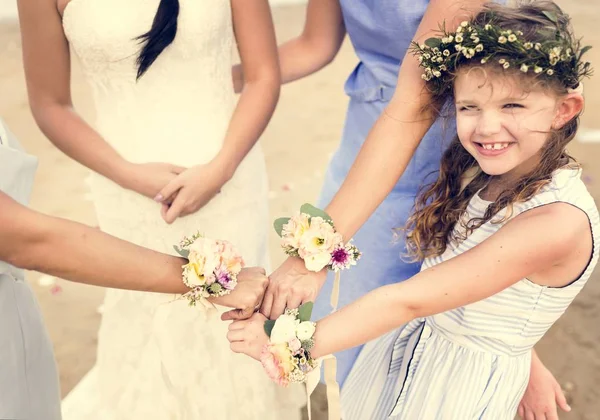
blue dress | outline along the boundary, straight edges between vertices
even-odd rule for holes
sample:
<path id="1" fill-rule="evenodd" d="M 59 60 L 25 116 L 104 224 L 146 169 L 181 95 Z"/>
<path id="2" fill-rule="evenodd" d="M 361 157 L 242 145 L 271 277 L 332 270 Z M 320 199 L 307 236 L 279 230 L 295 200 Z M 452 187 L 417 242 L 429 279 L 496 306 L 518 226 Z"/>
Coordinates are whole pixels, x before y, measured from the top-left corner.
<path id="1" fill-rule="evenodd" d="M 383 111 L 394 92 L 400 65 L 428 5 L 428 0 L 340 0 L 346 30 L 360 61 L 345 84 L 345 90 L 350 98 L 342 140 L 328 167 L 319 205 L 324 208 L 331 200 L 342 184 L 372 126 Z M 432 179 L 431 174 L 438 170 L 442 153 L 455 131 L 452 125 L 437 122 L 425 136 L 401 178 L 391 193 L 354 237 L 354 242 L 363 253 L 362 261 L 350 270 L 342 272 L 339 306 L 344 306 L 378 287 L 407 279 L 419 271 L 420 263 L 406 263 L 400 260 L 403 244 L 393 242 L 393 229 L 404 225 L 414 204 L 415 197 L 421 184 Z M 337 354 L 338 364 L 337 380 L 342 385 L 361 349 L 357 347 Z M 331 275 L 315 303 L 313 317 L 318 320 L 331 312 L 329 302 L 333 283 Z M 400 133 L 397 141 L 402 141 Z"/>

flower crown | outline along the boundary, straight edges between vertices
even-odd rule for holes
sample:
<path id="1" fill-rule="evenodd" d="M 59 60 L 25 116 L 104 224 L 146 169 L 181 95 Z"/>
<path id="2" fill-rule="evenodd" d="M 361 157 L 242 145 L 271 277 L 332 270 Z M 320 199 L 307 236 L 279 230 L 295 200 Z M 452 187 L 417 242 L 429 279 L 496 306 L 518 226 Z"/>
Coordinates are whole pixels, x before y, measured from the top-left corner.
<path id="1" fill-rule="evenodd" d="M 492 63 L 496 60 L 498 65 L 505 69 L 516 68 L 522 72 L 558 80 L 569 89 L 577 88 L 582 78 L 591 75 L 592 70 L 589 62 L 582 62 L 582 55 L 589 50 L 591 46 L 580 48 L 579 42 L 560 34 L 556 13 L 544 11 L 544 15 L 557 26 L 548 33 L 547 40 L 543 42 L 531 42 L 524 38 L 523 32 L 500 27 L 494 23 L 493 15 L 483 24 L 465 21 L 460 24 L 454 33 L 447 32 L 443 25 L 440 30 L 442 38 L 428 38 L 423 45 L 412 42 L 411 50 L 424 70 L 422 77 L 427 83 L 429 90 L 436 96 L 444 95 L 452 89 L 451 77 L 459 66 L 471 60 L 478 60 L 480 64 Z"/>

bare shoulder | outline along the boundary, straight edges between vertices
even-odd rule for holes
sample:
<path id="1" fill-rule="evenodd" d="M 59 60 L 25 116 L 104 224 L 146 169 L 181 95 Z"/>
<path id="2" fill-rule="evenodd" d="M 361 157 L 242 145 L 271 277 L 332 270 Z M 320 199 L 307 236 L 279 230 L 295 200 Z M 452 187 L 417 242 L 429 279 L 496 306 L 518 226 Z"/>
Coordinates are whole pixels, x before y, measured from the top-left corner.
<path id="1" fill-rule="evenodd" d="M 591 238 L 592 232 L 589 218 L 585 211 L 574 205 L 566 202 L 556 202 L 534 208 L 524 212 L 516 217 L 507 224 L 519 225 L 519 230 L 522 230 L 523 239 L 529 235 L 540 235 L 547 241 L 547 245 L 556 246 L 565 256 L 569 255 L 585 242 L 589 242 L 591 247 Z"/>

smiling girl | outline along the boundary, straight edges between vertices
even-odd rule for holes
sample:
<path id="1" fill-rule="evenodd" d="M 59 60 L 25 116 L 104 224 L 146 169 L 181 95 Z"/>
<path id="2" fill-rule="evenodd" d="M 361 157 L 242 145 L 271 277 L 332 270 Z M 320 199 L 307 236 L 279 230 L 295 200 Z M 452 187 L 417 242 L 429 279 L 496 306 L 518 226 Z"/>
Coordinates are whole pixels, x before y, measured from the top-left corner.
<path id="1" fill-rule="evenodd" d="M 407 227 L 407 248 L 414 259 L 424 258 L 421 272 L 404 282 L 381 287 L 317 323 L 307 359 L 317 358 L 367 342 L 342 389 L 343 419 L 512 419 L 528 383 L 532 348 L 564 312 L 588 280 L 597 262 L 600 224 L 597 208 L 581 179 L 580 170 L 564 148 L 575 136 L 584 102 L 580 80 L 590 73 L 589 65 L 581 60 L 584 50 L 572 34 L 567 16 L 553 3 L 541 1 L 515 8 L 489 5 L 470 22 L 463 22 L 456 30 L 413 47 L 424 71 L 423 77 L 437 104 L 454 104 L 457 117 L 457 136 L 443 157 L 437 180 L 420 195 Z M 274 354 L 263 329 L 264 316 L 257 314 L 249 320 L 232 323 L 229 335 L 233 350 L 267 361 L 285 361 L 285 351 Z"/>

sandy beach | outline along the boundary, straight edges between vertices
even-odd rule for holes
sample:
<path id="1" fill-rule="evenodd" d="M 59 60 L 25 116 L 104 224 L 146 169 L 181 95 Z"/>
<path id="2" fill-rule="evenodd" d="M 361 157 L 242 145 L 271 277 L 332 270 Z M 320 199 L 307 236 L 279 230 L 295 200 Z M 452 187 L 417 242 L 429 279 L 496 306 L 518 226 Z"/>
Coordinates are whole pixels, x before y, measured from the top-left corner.
<path id="1" fill-rule="evenodd" d="M 304 202 L 314 202 L 318 195 L 324 171 L 330 156 L 339 142 L 347 101 L 342 89 L 345 79 L 356 64 L 356 57 L 348 41 L 334 62 L 318 74 L 284 87 L 276 113 L 261 141 L 266 154 L 271 190 L 269 201 L 272 217 L 289 214 Z M 0 115 L 9 125 L 30 153 L 39 156 L 40 162 L 31 207 L 42 212 L 95 226 L 96 222 L 86 183 L 87 170 L 58 151 L 38 130 L 29 110 L 21 59 L 20 37 L 17 22 L 3 19 L 0 24 Z M 600 420 L 600 310 L 600 270 L 598 270 L 572 306 L 536 347 L 541 357 L 567 391 L 573 411 L 560 417 L 566 420 Z M 60 371 L 62 392 L 65 396 L 94 363 L 96 355 L 96 337 L 101 315 L 103 289 L 46 277 L 32 272 L 27 275 L 36 292 L 53 342 Z M 600 132 L 600 77 L 594 77 L 585 84 L 587 103 L 579 138 L 569 148 L 583 165 L 586 182 L 596 200 L 600 197 Z M 571 14 L 577 34 L 594 47 L 588 57 L 594 63 L 600 63 L 600 34 L 594 27 L 600 17 L 600 0 L 560 0 L 559 4 Z M 300 33 L 304 20 L 304 6 L 299 3 L 273 8 L 279 43 Z M 76 61 L 73 65 L 73 95 L 77 109 L 89 120 L 94 116 L 88 89 Z M 275 234 L 271 232 L 271 251 L 273 266 L 282 261 L 283 256 L 277 245 Z M 316 396 L 315 410 L 319 412 L 314 418 L 323 420 L 323 392 Z"/>

